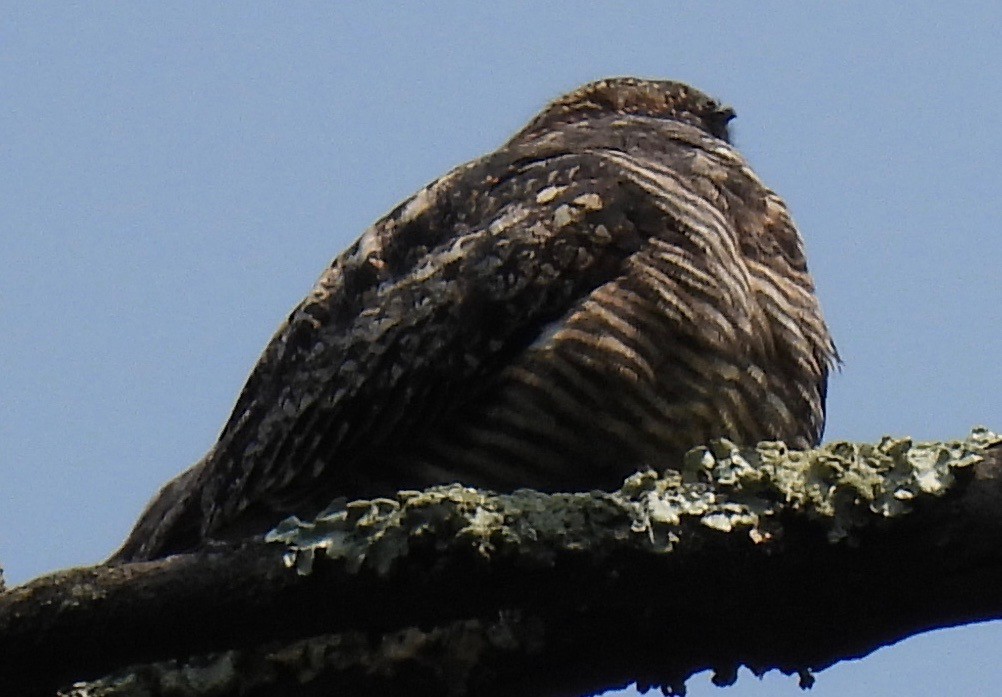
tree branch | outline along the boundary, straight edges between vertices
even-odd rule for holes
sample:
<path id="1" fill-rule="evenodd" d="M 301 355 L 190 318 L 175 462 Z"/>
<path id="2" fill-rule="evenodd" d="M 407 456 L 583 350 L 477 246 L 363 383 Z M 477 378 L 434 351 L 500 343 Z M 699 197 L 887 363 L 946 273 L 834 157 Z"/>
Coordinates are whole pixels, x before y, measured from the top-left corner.
<path id="1" fill-rule="evenodd" d="M 265 540 L 218 547 L 154 562 L 64 571 L 0 593 L 0 694 L 51 695 L 60 688 L 74 695 L 160 694 L 169 684 L 176 694 L 328 694 L 332 689 L 460 695 L 574 695 L 632 681 L 681 688 L 687 676 L 710 667 L 725 684 L 743 663 L 758 672 L 775 668 L 811 680 L 809 673 L 929 629 L 1002 616 L 1002 450 L 998 438 L 982 430 L 964 442 L 922 444 L 887 439 L 876 445 L 837 443 L 800 454 L 769 443 L 740 451 L 724 441 L 690 454 L 680 473 L 637 473 L 616 493 L 546 494 L 525 490 L 501 496 L 453 485 L 330 509 L 313 522 L 285 521 Z M 71 692 L 74 680 L 98 680 Z"/>

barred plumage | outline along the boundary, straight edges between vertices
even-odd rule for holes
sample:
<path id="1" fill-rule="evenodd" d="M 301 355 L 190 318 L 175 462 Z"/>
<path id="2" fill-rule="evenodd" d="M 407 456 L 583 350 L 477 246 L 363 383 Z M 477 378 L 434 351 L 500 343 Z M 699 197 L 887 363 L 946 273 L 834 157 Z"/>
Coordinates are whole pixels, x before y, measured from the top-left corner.
<path id="1" fill-rule="evenodd" d="M 167 485 L 151 503 L 114 561 L 148 559 L 198 547 L 207 539 L 262 533 L 288 514 L 310 515 L 337 496 L 362 497 L 453 481 L 503 490 L 526 486 L 549 490 L 612 487 L 641 465 L 670 466 L 690 447 L 720 436 L 743 442 L 782 438 L 795 447 L 813 446 L 822 434 L 827 374 L 836 356 L 804 260 L 802 243 L 782 201 L 764 186 L 726 139 L 732 111 L 682 83 L 619 78 L 592 83 L 554 102 L 498 151 L 460 167 L 426 187 L 373 226 L 335 261 L 279 330 L 255 367 L 216 445 L 202 461 Z"/>

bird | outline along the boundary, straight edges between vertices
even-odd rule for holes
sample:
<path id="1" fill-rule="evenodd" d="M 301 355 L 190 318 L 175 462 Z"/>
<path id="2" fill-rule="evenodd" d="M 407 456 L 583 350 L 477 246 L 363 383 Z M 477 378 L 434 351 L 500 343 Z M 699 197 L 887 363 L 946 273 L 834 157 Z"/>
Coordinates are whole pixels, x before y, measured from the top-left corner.
<path id="1" fill-rule="evenodd" d="M 735 110 L 682 82 L 618 76 L 589 83 L 551 102 L 496 151 L 457 167 L 418 191 L 369 228 L 335 259 L 266 345 L 216 443 L 202 459 L 158 491 L 110 563 L 145 561 L 263 534 L 289 515 L 312 516 L 337 498 L 360 499 L 453 482 L 503 492 L 525 487 L 551 492 L 614 488 L 637 469 L 677 467 L 686 451 L 719 437 L 743 444 L 782 439 L 792 448 L 812 448 L 823 436 L 828 375 L 839 360 L 805 261 L 804 243 L 783 200 L 763 183 L 731 143 L 729 128 Z"/>

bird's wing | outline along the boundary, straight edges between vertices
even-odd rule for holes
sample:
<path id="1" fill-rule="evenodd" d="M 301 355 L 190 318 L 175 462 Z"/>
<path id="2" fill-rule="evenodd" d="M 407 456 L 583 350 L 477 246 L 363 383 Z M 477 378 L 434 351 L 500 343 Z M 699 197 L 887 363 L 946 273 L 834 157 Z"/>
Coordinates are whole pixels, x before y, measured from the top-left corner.
<path id="1" fill-rule="evenodd" d="M 629 199 L 641 195 L 610 174 L 607 161 L 593 154 L 581 153 L 510 161 L 499 171 L 498 162 L 483 163 L 430 186 L 367 232 L 355 247 L 337 259 L 272 342 L 244 392 L 219 444 L 232 475 L 223 478 L 232 489 L 209 495 L 224 519 L 259 499 L 281 499 L 285 491 L 306 488 L 324 476 L 342 480 L 333 487 L 351 494 L 352 478 L 366 479 L 366 472 L 344 471 L 357 451 L 399 451 L 425 425 L 458 408 L 551 323 L 596 288 L 622 273 L 624 261 L 642 245 L 642 234 L 630 217 Z"/>
<path id="2" fill-rule="evenodd" d="M 426 187 L 364 233 L 360 239 L 334 261 L 272 339 L 249 378 L 215 448 L 190 472 L 166 486 L 152 503 L 114 559 L 153 558 L 196 545 L 201 538 L 215 536 L 257 507 L 281 511 L 300 492 L 330 481 L 331 498 L 363 489 L 367 474 L 349 466 L 358 452 L 404 450 L 424 425 L 458 409 L 513 357 L 593 290 L 621 274 L 626 260 L 642 245 L 644 235 L 632 218 L 647 193 L 616 174 L 614 166 L 598 153 L 546 148 L 509 148 L 457 169 Z"/>

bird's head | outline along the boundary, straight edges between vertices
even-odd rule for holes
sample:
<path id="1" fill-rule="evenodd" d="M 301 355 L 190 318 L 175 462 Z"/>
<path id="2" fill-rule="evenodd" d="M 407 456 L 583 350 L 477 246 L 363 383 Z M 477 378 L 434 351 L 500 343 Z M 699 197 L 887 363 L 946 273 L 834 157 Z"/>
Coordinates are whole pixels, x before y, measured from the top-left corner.
<path id="1" fill-rule="evenodd" d="M 583 119 L 606 115 L 635 115 L 669 119 L 688 123 L 719 139 L 729 142 L 728 123 L 735 115 L 734 109 L 722 104 L 696 89 L 680 82 L 629 77 L 617 77 L 604 79 L 587 84 L 553 101 L 536 116 L 516 137 L 525 138 L 561 125 Z"/>

